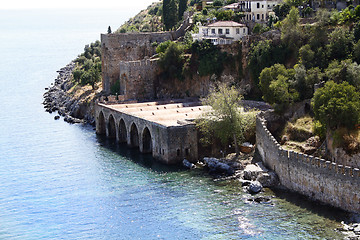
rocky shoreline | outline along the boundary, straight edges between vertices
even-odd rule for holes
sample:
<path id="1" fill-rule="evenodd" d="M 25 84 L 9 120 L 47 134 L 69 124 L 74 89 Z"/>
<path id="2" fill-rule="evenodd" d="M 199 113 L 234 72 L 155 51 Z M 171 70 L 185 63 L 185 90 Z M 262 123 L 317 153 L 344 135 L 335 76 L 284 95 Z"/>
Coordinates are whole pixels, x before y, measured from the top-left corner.
<path id="1" fill-rule="evenodd" d="M 77 64 L 73 60 L 69 64 L 62 68 L 58 71 L 58 75 L 55 80 L 51 85 L 51 87 L 45 88 L 46 91 L 43 96 L 44 98 L 43 105 L 47 112 L 52 113 L 59 113 L 53 118 L 56 120 L 60 119 L 60 117 L 63 117 L 65 121 L 72 124 L 77 123 L 87 123 L 93 125 L 95 124 L 95 121 L 93 113 L 94 109 L 94 101 L 87 102 L 84 98 L 88 95 L 78 97 L 68 92 L 76 85 L 72 80 L 72 72 Z"/>
<path id="2" fill-rule="evenodd" d="M 244 192 L 251 194 L 251 197 L 246 201 L 259 203 L 264 202 L 269 203 L 272 197 L 257 195 L 262 192 L 264 187 L 275 187 L 279 185 L 279 181 L 275 172 L 269 170 L 259 161 L 254 156 L 254 150 L 248 153 L 242 153 L 237 157 L 233 154 L 229 154 L 227 157 L 219 159 L 206 157 L 195 164 L 191 163 L 185 159 L 182 164 L 187 168 L 192 169 L 202 169 L 214 177 L 216 181 L 227 180 L 233 179 L 240 182 Z"/>

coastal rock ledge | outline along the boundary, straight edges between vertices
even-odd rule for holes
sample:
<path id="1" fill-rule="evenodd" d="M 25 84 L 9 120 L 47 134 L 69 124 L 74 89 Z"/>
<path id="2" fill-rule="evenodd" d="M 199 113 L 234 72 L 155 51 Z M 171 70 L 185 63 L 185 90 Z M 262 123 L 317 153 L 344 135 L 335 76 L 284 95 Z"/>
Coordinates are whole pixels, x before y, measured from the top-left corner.
<path id="1" fill-rule="evenodd" d="M 44 98 L 43 105 L 47 112 L 52 113 L 58 112 L 58 115 L 53 118 L 56 120 L 62 116 L 67 123 L 88 123 L 94 126 L 95 122 L 94 113 L 95 100 L 101 91 L 101 89 L 97 86 L 98 91 L 92 90 L 90 86 L 85 86 L 81 87 L 72 81 L 72 72 L 76 65 L 74 61 L 72 61 L 66 66 L 58 71 L 58 75 L 51 87 L 45 88 L 46 91 L 43 96 Z"/>

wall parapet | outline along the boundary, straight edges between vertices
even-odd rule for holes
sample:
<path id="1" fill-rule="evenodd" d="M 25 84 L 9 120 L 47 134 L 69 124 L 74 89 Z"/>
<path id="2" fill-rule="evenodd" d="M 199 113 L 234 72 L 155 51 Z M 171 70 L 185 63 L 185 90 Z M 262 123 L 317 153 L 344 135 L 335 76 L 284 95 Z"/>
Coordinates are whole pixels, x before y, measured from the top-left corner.
<path id="1" fill-rule="evenodd" d="M 280 145 L 268 129 L 266 120 L 263 114 L 258 114 L 256 121 L 256 127 L 257 149 L 265 165 L 277 173 L 282 185 L 291 190 L 307 196 L 311 198 L 351 212 L 360 212 L 360 170 L 349 166 L 345 166 L 313 156 L 284 149 Z"/>

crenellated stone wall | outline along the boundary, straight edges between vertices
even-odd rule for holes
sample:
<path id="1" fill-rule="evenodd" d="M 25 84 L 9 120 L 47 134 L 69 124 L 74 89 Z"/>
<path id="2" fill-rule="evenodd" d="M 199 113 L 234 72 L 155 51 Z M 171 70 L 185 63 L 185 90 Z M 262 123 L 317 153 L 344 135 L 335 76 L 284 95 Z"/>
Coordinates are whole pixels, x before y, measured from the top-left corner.
<path id="1" fill-rule="evenodd" d="M 282 185 L 287 188 L 311 198 L 333 206 L 341 208 L 348 211 L 360 213 L 360 169 L 341 165 L 312 156 L 283 149 L 270 132 L 267 127 L 267 123 L 262 114 L 259 114 L 256 121 L 256 135 L 257 149 L 265 165 L 276 172 Z"/>

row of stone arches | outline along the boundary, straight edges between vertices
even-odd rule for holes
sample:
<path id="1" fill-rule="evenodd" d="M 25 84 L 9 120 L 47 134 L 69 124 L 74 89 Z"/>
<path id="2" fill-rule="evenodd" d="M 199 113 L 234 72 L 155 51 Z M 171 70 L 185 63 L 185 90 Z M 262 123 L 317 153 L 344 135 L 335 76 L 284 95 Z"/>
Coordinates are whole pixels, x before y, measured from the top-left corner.
<path id="1" fill-rule="evenodd" d="M 141 133 L 141 136 L 139 133 L 138 127 L 135 122 L 131 123 L 129 128 L 127 128 L 124 119 L 121 118 L 117 125 L 114 116 L 110 113 L 107 122 L 103 112 L 100 112 L 99 114 L 97 126 L 97 133 L 100 135 L 105 135 L 109 138 L 114 139 L 121 143 L 128 143 L 129 146 L 134 147 L 139 147 L 141 152 L 146 153 L 152 153 L 152 146 L 153 146 L 151 133 L 148 127 L 146 126 Z"/>

